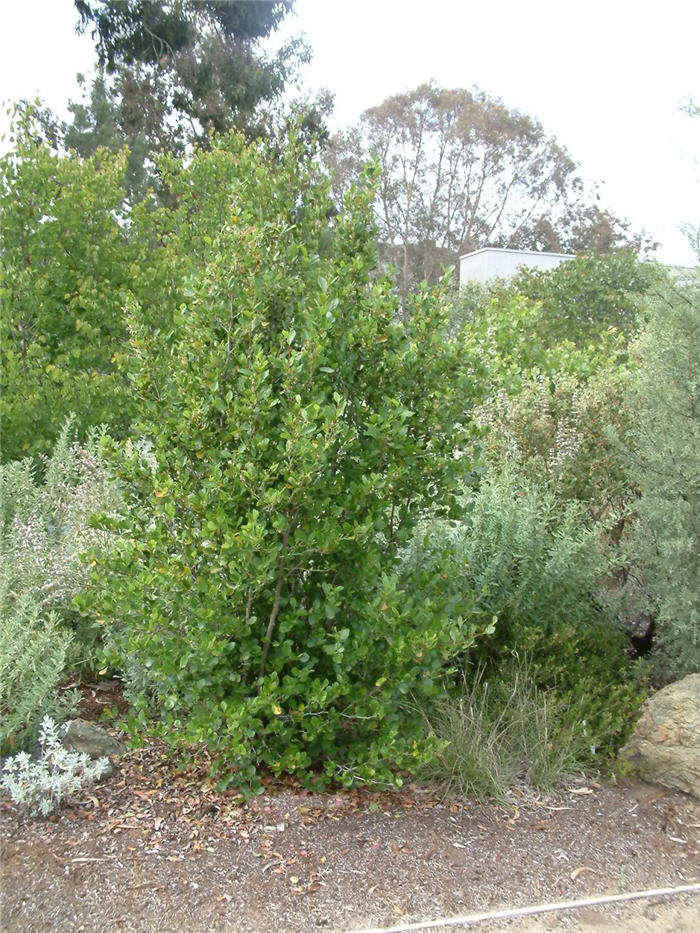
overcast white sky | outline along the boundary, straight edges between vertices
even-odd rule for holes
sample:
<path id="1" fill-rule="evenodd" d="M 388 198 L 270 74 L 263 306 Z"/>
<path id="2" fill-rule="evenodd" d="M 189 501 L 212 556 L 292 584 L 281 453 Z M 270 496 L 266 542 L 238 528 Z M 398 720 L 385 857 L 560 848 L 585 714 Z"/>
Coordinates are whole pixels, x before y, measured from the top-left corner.
<path id="1" fill-rule="evenodd" d="M 661 259 L 675 263 L 691 263 L 693 256 L 678 228 L 683 222 L 700 223 L 700 117 L 692 120 L 678 112 L 680 103 L 691 95 L 700 103 L 700 4 L 692 0 L 591 0 L 577 5 L 545 0 L 490 2 L 486 0 L 297 0 L 295 16 L 284 25 L 284 35 L 304 33 L 314 50 L 314 60 L 304 73 L 307 88 L 328 87 L 337 97 L 333 127 L 355 121 L 362 111 L 392 94 L 412 88 L 432 78 L 444 87 L 479 87 L 542 122 L 580 163 L 585 177 L 602 183 L 603 203 L 662 241 Z M 62 110 L 69 96 L 77 96 L 74 73 L 89 70 L 93 59 L 91 39 L 75 37 L 73 0 L 3 0 L 0 9 L 0 101 L 39 94 L 52 108 Z"/>

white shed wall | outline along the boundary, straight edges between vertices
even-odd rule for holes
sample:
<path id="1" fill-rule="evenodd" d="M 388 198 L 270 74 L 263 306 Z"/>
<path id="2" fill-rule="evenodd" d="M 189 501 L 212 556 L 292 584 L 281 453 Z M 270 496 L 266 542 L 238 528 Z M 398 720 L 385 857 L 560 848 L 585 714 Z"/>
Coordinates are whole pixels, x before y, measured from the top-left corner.
<path id="1" fill-rule="evenodd" d="M 493 248 L 485 248 L 460 257 L 460 284 L 471 282 L 483 283 L 493 278 L 511 279 L 521 266 L 545 270 L 553 269 L 562 262 L 574 258 L 572 254 L 565 254 L 512 250 Z"/>

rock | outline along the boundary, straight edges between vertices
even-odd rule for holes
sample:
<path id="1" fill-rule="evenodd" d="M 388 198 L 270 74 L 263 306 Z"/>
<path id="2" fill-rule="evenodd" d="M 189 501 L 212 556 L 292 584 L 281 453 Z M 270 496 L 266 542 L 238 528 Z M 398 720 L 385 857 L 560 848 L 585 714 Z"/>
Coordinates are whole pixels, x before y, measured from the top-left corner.
<path id="1" fill-rule="evenodd" d="M 647 701 L 630 740 L 620 753 L 621 760 L 628 762 L 643 780 L 685 792 L 700 799 L 700 674 L 692 674 L 662 689 Z"/>
<path id="2" fill-rule="evenodd" d="M 108 757 L 121 757 L 125 750 L 122 745 L 102 728 L 86 721 L 81 719 L 77 719 L 67 722 L 62 728 L 62 744 L 66 749 L 77 752 L 86 752 L 91 758 Z"/>

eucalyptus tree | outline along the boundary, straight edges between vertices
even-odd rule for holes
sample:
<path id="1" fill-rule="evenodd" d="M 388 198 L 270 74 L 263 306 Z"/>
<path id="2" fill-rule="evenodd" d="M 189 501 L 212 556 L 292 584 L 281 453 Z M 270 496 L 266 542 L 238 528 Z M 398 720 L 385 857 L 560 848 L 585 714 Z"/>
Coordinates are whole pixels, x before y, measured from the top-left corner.
<path id="1" fill-rule="evenodd" d="M 327 158 L 333 170 L 337 195 L 360 173 L 363 162 L 373 157 L 379 164 L 381 174 L 375 204 L 378 232 L 386 254 L 398 267 L 401 290 L 405 294 L 418 280 L 435 278 L 444 262 L 454 262 L 459 254 L 488 245 L 513 248 L 560 250 L 596 248 L 606 250 L 629 241 L 627 230 L 613 215 L 586 200 L 576 162 L 562 145 L 546 132 L 539 122 L 479 90 L 443 89 L 429 82 L 408 93 L 395 95 L 365 112 L 356 126 L 336 135 Z"/>

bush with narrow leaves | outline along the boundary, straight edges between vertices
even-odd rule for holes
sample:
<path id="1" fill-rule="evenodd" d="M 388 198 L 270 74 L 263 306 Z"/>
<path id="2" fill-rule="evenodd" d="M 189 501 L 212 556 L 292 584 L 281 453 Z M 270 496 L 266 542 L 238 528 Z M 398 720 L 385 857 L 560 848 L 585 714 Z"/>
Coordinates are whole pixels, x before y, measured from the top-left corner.
<path id="1" fill-rule="evenodd" d="M 34 743 L 41 716 L 46 713 L 61 719 L 71 711 L 75 699 L 70 691 L 59 691 L 59 685 L 77 666 L 91 663 L 102 628 L 82 619 L 73 601 L 86 584 L 91 570 L 82 556 L 89 550 L 99 552 L 106 542 L 106 533 L 92 525 L 91 514 L 113 512 L 119 500 L 118 490 L 99 454 L 101 432 L 95 429 L 82 444 L 76 440 L 73 417 L 65 421 L 51 455 L 40 458 L 40 464 L 29 458 L 0 465 L 0 751 L 15 751 Z"/>
<path id="2" fill-rule="evenodd" d="M 55 612 L 43 610 L 30 595 L 24 594 L 15 599 L 8 598 L 7 587 L 0 581 L 0 752 L 7 752 L 30 746 L 35 741 L 40 720 L 43 712 L 61 718 L 71 714 L 77 699 L 73 691 L 59 691 L 58 687 L 65 674 L 72 642 L 72 635 L 60 622 Z"/>
<path id="3" fill-rule="evenodd" d="M 12 594 L 29 594 L 38 606 L 70 612 L 72 599 L 84 587 L 90 570 L 80 556 L 89 550 L 100 549 L 106 541 L 106 534 L 91 524 L 91 514 L 109 512 L 116 508 L 119 498 L 117 486 L 100 455 L 99 448 L 102 431 L 95 429 L 82 444 L 76 439 L 75 418 L 71 416 L 64 423 L 50 455 L 41 458 L 41 469 L 31 457 L 0 466 L 0 573 Z"/>
<path id="4" fill-rule="evenodd" d="M 639 366 L 628 400 L 634 418 L 629 457 L 632 471 L 640 483 L 639 517 L 629 548 L 633 559 L 639 563 L 644 573 L 652 610 L 657 618 L 657 642 L 655 650 L 659 678 L 669 681 L 700 670 L 700 267 L 673 274 L 660 273 L 650 304 L 648 321 L 633 350 Z"/>

